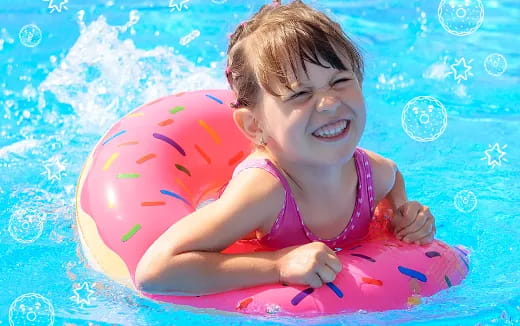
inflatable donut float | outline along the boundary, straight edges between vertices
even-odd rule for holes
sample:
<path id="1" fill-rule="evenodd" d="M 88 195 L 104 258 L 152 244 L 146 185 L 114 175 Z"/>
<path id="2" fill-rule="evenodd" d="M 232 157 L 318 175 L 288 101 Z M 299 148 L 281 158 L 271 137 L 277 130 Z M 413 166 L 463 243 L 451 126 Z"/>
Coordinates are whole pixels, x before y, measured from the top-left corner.
<path id="1" fill-rule="evenodd" d="M 226 90 L 202 90 L 163 97 L 140 107 L 125 116 L 113 125 L 97 144 L 87 159 L 79 178 L 76 197 L 78 234 L 80 243 L 89 265 L 112 279 L 133 289 L 140 295 L 159 301 L 199 308 L 211 308 L 221 311 L 257 315 L 275 314 L 300 317 L 355 312 L 359 310 L 376 311 L 406 308 L 421 303 L 421 299 L 461 283 L 469 271 L 469 252 L 462 246 L 450 246 L 437 240 L 427 245 L 414 245 L 399 241 L 386 228 L 393 212 L 382 201 L 377 207 L 366 238 L 336 253 L 344 266 L 334 281 L 316 289 L 304 286 L 269 284 L 203 296 L 179 296 L 155 295 L 138 291 L 133 283 L 137 264 L 149 246 L 174 223 L 189 214 L 206 201 L 217 198 L 232 175 L 234 169 L 250 152 L 251 144 L 234 124 L 228 103 L 234 100 L 233 92 Z M 260 245 L 256 239 L 240 239 L 221 252 L 225 254 L 274 250 Z"/>

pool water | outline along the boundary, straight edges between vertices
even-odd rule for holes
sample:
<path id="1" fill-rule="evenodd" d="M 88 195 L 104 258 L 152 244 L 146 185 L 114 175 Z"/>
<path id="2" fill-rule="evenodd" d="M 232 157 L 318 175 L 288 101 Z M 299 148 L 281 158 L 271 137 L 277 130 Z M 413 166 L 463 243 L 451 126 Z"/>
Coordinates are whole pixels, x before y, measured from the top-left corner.
<path id="1" fill-rule="evenodd" d="M 304 319 L 272 317 L 256 318 L 158 303 L 136 296 L 133 292 L 88 267 L 79 246 L 75 226 L 75 187 L 84 162 L 94 145 L 114 122 L 137 106 L 167 94 L 196 89 L 228 88 L 223 75 L 228 35 L 238 23 L 250 17 L 266 1 L 190 0 L 181 11 L 169 6 L 181 1 L 76 0 L 56 1 L 1 0 L 0 11 L 0 259 L 0 325 L 275 325 L 279 324 L 354 325 L 512 325 L 520 323 L 520 210 L 517 205 L 520 188 L 520 54 L 517 42 L 520 31 L 520 6 L 518 1 L 466 0 L 466 8 L 453 9 L 445 0 L 385 1 L 304 1 L 334 17 L 362 49 L 367 67 L 363 87 L 367 110 L 367 123 L 360 145 L 395 161 L 405 179 L 408 198 L 429 206 L 436 219 L 437 238 L 451 245 L 462 244 L 471 251 L 471 271 L 463 283 L 423 300 L 423 304 L 403 310 Z M 447 15 L 468 18 L 463 24 L 453 24 Z"/>

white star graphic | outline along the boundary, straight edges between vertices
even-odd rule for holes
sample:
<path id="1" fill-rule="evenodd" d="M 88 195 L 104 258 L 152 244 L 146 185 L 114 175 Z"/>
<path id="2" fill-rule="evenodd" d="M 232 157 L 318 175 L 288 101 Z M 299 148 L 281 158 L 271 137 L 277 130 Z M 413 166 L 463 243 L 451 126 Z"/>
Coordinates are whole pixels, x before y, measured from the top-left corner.
<path id="1" fill-rule="evenodd" d="M 53 13 L 55 11 L 61 12 L 63 8 L 68 9 L 65 5 L 67 4 L 69 0 L 62 0 L 58 5 L 54 4 L 54 0 L 44 0 L 42 1 L 49 2 L 48 6 L 49 7 L 47 8 L 52 10 L 49 12 Z"/>
<path id="2" fill-rule="evenodd" d="M 474 60 L 470 59 L 466 64 L 466 61 L 464 57 L 460 58 L 462 59 L 456 60 L 455 64 L 450 65 L 452 72 L 449 72 L 448 75 L 452 73 L 459 84 L 461 79 L 466 80 L 467 80 L 468 75 L 471 76 L 473 75 L 470 71 L 473 67 L 468 65 Z"/>
<path id="3" fill-rule="evenodd" d="M 507 144 L 503 146 L 501 149 L 499 145 L 500 144 L 496 143 L 492 146 L 492 148 L 491 145 L 487 145 L 491 147 L 487 150 L 485 150 L 485 155 L 487 156 L 480 159 L 483 160 L 487 158 L 488 162 L 488 165 L 491 165 L 493 169 L 496 165 L 501 166 L 502 161 L 503 161 L 507 162 L 508 160 L 504 157 L 506 153 L 507 152 L 501 151 L 507 147 Z"/>
<path id="4" fill-rule="evenodd" d="M 176 10 L 180 12 L 183 8 L 188 9 L 190 8 L 185 4 L 191 0 L 169 0 L 169 7 L 171 8 L 170 12 Z M 177 2 L 180 1 L 180 3 Z"/>
<path id="5" fill-rule="evenodd" d="M 43 174 L 47 173 L 47 175 L 48 179 L 54 182 L 56 180 L 61 180 L 61 172 L 65 171 L 66 167 L 64 163 L 65 162 L 60 162 L 59 157 L 58 155 L 53 157 L 46 161 L 47 162 L 43 165 L 46 171 L 41 174 Z"/>
<path id="6" fill-rule="evenodd" d="M 82 287 L 78 288 L 73 289 L 73 290 L 75 294 L 74 300 L 75 300 L 77 304 L 85 303 L 86 304 L 90 304 L 90 296 L 96 291 L 90 290 L 88 284 L 89 283 L 85 282 L 80 286 Z"/>

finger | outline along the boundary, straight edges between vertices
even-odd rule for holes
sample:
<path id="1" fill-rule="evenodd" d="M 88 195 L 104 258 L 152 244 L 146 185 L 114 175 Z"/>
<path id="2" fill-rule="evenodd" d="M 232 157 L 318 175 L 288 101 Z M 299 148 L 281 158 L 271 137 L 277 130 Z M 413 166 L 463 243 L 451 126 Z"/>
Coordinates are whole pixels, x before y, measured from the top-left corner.
<path id="1" fill-rule="evenodd" d="M 423 227 L 419 230 L 415 232 L 409 233 L 403 237 L 403 241 L 410 242 L 418 241 L 426 236 L 431 234 L 433 231 L 432 227 L 433 219 L 429 219 Z"/>
<path id="2" fill-rule="evenodd" d="M 398 215 L 398 219 L 397 222 L 395 222 L 394 234 L 396 234 L 404 230 L 414 223 L 417 217 L 417 215 L 408 215 L 404 216 L 402 215 Z M 409 218 L 409 216 L 414 216 L 413 218 Z"/>
<path id="3" fill-rule="evenodd" d="M 430 232 L 432 219 L 434 218 L 431 216 L 425 216 L 424 214 L 420 213 L 412 224 L 406 228 L 400 231 L 396 234 L 396 237 L 400 238 L 401 237 L 419 232 L 422 230 L 426 233 Z M 428 229 L 427 230 L 424 228 L 428 227 Z M 430 222 L 430 224 L 427 223 Z"/>
<path id="4" fill-rule="evenodd" d="M 328 265 L 322 265 L 320 269 L 318 270 L 317 274 L 323 282 L 324 283 L 328 283 L 334 281 L 336 274 Z"/>
<path id="5" fill-rule="evenodd" d="M 327 253 L 335 257 L 336 257 L 336 251 L 331 248 L 327 246 L 325 246 Z"/>
<path id="6" fill-rule="evenodd" d="M 405 206 L 401 208 L 401 214 L 403 214 L 405 216 L 414 216 L 418 215 L 422 208 L 427 206 L 422 206 L 419 202 L 415 201 L 411 201 Z"/>
<path id="7" fill-rule="evenodd" d="M 433 233 L 429 233 L 422 238 L 414 241 L 414 245 L 415 244 L 421 245 L 431 243 L 433 240 Z"/>
<path id="8" fill-rule="evenodd" d="M 412 241 L 410 242 L 416 241 L 431 233 L 432 232 L 432 228 L 433 218 L 427 218 L 422 226 L 417 230 L 416 231 L 407 233 L 403 238 L 403 241 Z M 425 220 L 421 219 L 419 220 L 423 221 Z"/>
<path id="9" fill-rule="evenodd" d="M 307 284 L 313 288 L 318 288 L 322 286 L 323 284 L 323 283 L 319 275 L 315 273 L 311 273 L 311 275 L 309 275 L 307 282 Z"/>
<path id="10" fill-rule="evenodd" d="M 335 273 L 339 273 L 342 269 L 342 264 L 340 260 L 335 255 L 331 255 L 329 254 L 322 263 L 325 265 L 329 266 Z"/>
<path id="11" fill-rule="evenodd" d="M 430 233 L 426 238 L 427 243 L 428 243 L 432 242 L 435 238 L 436 229 L 434 223 L 432 226 L 432 229 Z"/>
<path id="12" fill-rule="evenodd" d="M 337 261 L 335 265 L 339 265 L 340 263 L 336 252 L 332 249 L 325 245 L 326 250 L 321 252 L 318 254 L 317 259 L 320 263 L 324 264 L 328 264 L 333 261 Z"/>

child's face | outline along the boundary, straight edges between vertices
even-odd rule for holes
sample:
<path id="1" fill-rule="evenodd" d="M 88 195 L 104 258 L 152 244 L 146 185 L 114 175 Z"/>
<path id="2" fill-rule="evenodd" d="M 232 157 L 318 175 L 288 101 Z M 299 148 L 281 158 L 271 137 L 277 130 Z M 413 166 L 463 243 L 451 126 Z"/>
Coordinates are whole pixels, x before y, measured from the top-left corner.
<path id="1" fill-rule="evenodd" d="M 342 56 L 341 58 L 348 71 L 341 71 L 331 67 L 325 60 L 319 57 L 321 63 L 330 68 L 325 68 L 305 61 L 309 77 L 308 81 L 303 69 L 298 72 L 299 80 L 293 76 L 289 76 L 289 83 L 294 92 L 279 84 L 276 88 L 276 92 L 283 95 L 279 98 L 268 93 L 262 88 L 261 93 L 261 101 L 263 113 L 263 127 L 268 138 L 266 140 L 269 144 L 269 149 L 287 160 L 310 164 L 332 165 L 347 161 L 351 158 L 364 130 L 366 119 L 365 105 L 360 85 L 347 57 Z M 351 119 L 347 136 L 333 142 L 328 142 L 313 135 L 314 131 L 325 124 L 338 119 Z M 297 81 L 302 85 L 297 87 Z"/>

